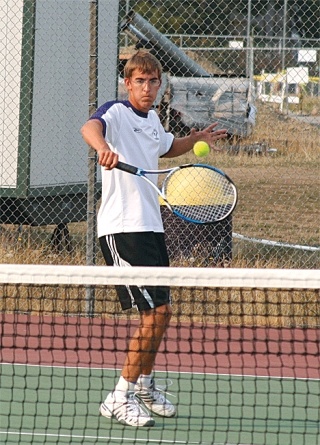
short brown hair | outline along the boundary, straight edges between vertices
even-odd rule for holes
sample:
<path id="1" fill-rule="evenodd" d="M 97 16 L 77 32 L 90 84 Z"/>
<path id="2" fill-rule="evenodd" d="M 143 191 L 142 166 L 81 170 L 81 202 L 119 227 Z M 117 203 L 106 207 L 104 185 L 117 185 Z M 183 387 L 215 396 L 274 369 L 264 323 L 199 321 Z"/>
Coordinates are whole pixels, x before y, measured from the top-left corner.
<path id="1" fill-rule="evenodd" d="M 137 69 L 143 73 L 150 74 L 157 70 L 159 79 L 161 79 L 162 67 L 158 59 L 149 52 L 145 50 L 140 50 L 134 54 L 127 62 L 124 68 L 124 78 L 130 78 L 134 70 Z"/>

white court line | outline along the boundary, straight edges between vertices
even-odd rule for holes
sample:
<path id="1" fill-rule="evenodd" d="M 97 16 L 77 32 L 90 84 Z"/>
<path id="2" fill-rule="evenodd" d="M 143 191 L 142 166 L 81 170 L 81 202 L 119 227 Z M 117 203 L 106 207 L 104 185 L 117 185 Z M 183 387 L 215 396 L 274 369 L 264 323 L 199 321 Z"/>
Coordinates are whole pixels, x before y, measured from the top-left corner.
<path id="1" fill-rule="evenodd" d="M 38 433 L 18 432 L 8 432 L 0 430 L 0 434 L 15 435 L 24 436 L 41 437 L 64 438 L 73 439 L 99 440 L 114 440 L 120 443 L 124 441 L 131 442 L 146 442 L 146 438 L 129 438 L 113 436 L 92 436 L 86 435 L 64 434 Z M 160 443 L 158 439 L 152 439 L 148 438 L 148 443 L 155 443 L 159 444 L 166 443 L 175 444 L 179 444 L 186 445 L 184 444 L 199 445 L 242 445 L 240 444 L 233 444 L 201 442 L 193 442 L 187 441 L 189 442 L 173 440 L 175 441 L 160 439 L 161 441 Z"/>
<path id="2" fill-rule="evenodd" d="M 0 434 L 2 434 L 28 436 L 53 437 L 53 438 L 57 437 L 61 438 L 78 439 L 99 440 L 115 440 L 119 442 L 120 441 L 125 441 L 132 442 L 133 439 L 136 442 L 141 442 L 145 443 L 146 439 L 132 438 L 119 437 L 107 436 L 90 436 L 72 435 L 56 434 L 56 435 L 48 433 L 36 433 L 14 432 L 8 432 L 0 431 Z M 220 443 L 214 442 L 193 442 L 187 441 L 189 442 L 173 440 L 175 441 L 160 439 L 161 441 L 160 443 L 158 439 L 152 439 L 148 438 L 148 443 L 153 442 L 158 444 L 167 443 L 173 444 L 192 445 L 249 445 L 251 444 L 246 444 L 219 442 Z"/>
<path id="3" fill-rule="evenodd" d="M 161 370 L 154 370 L 155 374 L 163 373 L 166 374 L 185 374 L 202 375 L 211 376 L 234 377 L 241 377 L 259 379 L 297 380 L 316 381 L 320 381 L 320 378 L 297 377 L 279 376 L 262 375 L 244 374 L 240 374 L 212 373 L 201 372 L 187 371 L 173 371 L 169 370 L 165 371 Z M 120 372 L 122 368 L 108 368 L 94 367 L 72 366 L 52 365 L 30 364 L 16 363 L 12 363 L 0 362 L 0 365 L 14 366 L 37 367 L 49 368 L 66 369 L 92 370 L 95 371 L 116 371 Z"/>

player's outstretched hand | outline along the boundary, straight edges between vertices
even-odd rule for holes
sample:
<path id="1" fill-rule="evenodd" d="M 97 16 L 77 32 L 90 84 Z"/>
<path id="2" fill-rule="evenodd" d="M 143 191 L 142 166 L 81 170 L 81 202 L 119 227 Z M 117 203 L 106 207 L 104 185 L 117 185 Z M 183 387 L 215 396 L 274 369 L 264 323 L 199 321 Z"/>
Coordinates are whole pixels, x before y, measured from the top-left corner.
<path id="1" fill-rule="evenodd" d="M 221 129 L 215 130 L 215 129 L 219 122 L 215 122 L 204 129 L 199 131 L 193 128 L 192 128 L 190 133 L 191 137 L 196 136 L 196 139 L 199 140 L 207 142 L 210 147 L 215 150 L 219 151 L 221 150 L 220 148 L 215 146 L 215 142 L 219 140 L 227 137 L 227 129 Z"/>

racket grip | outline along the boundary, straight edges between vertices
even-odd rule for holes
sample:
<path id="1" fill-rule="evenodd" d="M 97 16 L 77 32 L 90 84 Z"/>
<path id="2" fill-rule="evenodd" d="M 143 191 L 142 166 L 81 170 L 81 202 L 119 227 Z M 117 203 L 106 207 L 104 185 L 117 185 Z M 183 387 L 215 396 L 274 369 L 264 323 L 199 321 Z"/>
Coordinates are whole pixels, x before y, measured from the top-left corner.
<path id="1" fill-rule="evenodd" d="M 121 170 L 132 174 L 136 174 L 137 173 L 139 169 L 136 167 L 129 164 L 127 164 L 123 162 L 119 161 L 116 167 L 117 168 Z"/>

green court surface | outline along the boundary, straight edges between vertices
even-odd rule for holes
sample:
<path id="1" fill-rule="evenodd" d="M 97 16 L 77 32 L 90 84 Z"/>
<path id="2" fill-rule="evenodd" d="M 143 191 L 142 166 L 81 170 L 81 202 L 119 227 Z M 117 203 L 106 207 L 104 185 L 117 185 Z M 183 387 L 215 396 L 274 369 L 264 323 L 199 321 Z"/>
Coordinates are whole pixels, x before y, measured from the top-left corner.
<path id="1" fill-rule="evenodd" d="M 168 396 L 178 409 L 177 417 L 169 419 L 155 417 L 156 425 L 152 428 L 135 428 L 123 426 L 116 421 L 107 419 L 99 415 L 99 405 L 109 390 L 113 388 L 117 374 L 116 370 L 33 366 L 2 364 L 0 382 L 0 444 L 169 444 L 196 444 L 211 445 L 215 444 L 284 445 L 319 445 L 320 418 L 319 414 L 320 380 L 240 376 L 166 372 L 156 372 L 156 379 L 170 379 L 173 383 L 167 390 L 175 396 Z"/>

